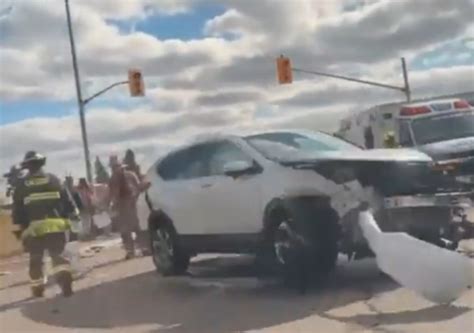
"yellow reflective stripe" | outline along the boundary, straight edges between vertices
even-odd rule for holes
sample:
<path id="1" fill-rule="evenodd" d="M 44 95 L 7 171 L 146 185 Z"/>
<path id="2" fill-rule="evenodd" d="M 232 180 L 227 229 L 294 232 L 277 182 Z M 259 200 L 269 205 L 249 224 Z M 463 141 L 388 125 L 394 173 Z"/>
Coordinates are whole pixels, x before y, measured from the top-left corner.
<path id="1" fill-rule="evenodd" d="M 60 192 L 56 191 L 54 192 L 47 192 L 33 193 L 28 196 L 24 199 L 24 204 L 28 204 L 35 201 L 48 200 L 60 199 Z"/>
<path id="2" fill-rule="evenodd" d="M 66 264 L 61 264 L 63 265 L 54 266 L 51 271 L 53 273 L 51 274 L 56 274 L 66 272 L 70 272 L 71 270 L 71 269 L 70 265 Z"/>
<path id="3" fill-rule="evenodd" d="M 29 187 L 33 186 L 37 186 L 44 185 L 48 184 L 49 180 L 48 178 L 44 177 L 39 177 L 35 178 L 30 178 L 25 181 L 25 185 Z"/>
<path id="4" fill-rule="evenodd" d="M 42 236 L 49 233 L 64 232 L 70 229 L 70 224 L 69 220 L 60 218 L 48 218 L 48 219 L 32 221 L 28 227 L 22 234 L 22 238 L 31 237 L 37 237 Z"/>
<path id="5" fill-rule="evenodd" d="M 30 285 L 33 286 L 41 286 L 45 284 L 45 282 L 44 278 L 39 278 L 41 279 L 34 279 L 30 280 Z"/>

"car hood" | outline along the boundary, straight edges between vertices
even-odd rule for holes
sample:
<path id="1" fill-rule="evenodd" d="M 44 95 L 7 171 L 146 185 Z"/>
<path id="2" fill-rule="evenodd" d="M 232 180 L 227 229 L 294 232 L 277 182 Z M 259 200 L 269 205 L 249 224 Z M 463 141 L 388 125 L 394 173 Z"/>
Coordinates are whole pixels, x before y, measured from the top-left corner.
<path id="1" fill-rule="evenodd" d="M 462 138 L 433 143 L 425 145 L 419 147 L 420 150 L 426 153 L 434 158 L 443 158 L 444 156 L 453 155 L 464 152 L 473 151 L 474 149 L 474 137 L 468 137 L 466 138 Z"/>
<path id="2" fill-rule="evenodd" d="M 322 161 L 338 161 L 342 162 L 346 161 L 348 162 L 352 161 L 383 162 L 428 162 L 432 161 L 431 157 L 422 152 L 411 149 L 389 149 L 355 150 L 345 150 L 320 152 L 316 154 L 296 155 L 292 157 L 286 157 L 280 161 L 285 164 L 293 164 L 308 163 Z"/>
<path id="3" fill-rule="evenodd" d="M 314 156 L 296 156 L 280 163 L 285 166 L 300 169 L 314 170 L 318 174 L 339 184 L 346 183 L 356 179 L 363 187 L 372 187 L 384 196 L 426 194 L 450 192 L 454 189 L 458 190 L 459 186 L 449 177 L 445 177 L 442 173 L 431 167 L 432 158 L 425 154 L 416 150 L 403 148 L 404 149 L 345 150 L 320 153 Z"/>

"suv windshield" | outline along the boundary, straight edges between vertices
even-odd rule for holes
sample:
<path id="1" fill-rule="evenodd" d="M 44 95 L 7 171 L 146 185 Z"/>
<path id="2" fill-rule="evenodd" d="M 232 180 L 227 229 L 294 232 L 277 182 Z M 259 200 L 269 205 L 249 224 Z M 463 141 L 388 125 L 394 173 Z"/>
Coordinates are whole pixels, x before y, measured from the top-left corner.
<path id="1" fill-rule="evenodd" d="M 289 158 L 306 158 L 314 156 L 321 152 L 344 150 L 361 150 L 354 145 L 333 136 L 319 132 L 302 134 L 289 132 L 281 132 L 279 133 L 268 133 L 255 135 L 246 137 L 247 142 L 251 145 L 267 158 L 273 160 L 285 160 Z"/>
<path id="2" fill-rule="evenodd" d="M 467 137 L 474 136 L 474 111 L 463 111 L 445 115 L 440 115 L 433 117 L 424 118 L 413 120 L 411 124 L 416 141 L 418 145 L 426 144 L 448 140 Z"/>

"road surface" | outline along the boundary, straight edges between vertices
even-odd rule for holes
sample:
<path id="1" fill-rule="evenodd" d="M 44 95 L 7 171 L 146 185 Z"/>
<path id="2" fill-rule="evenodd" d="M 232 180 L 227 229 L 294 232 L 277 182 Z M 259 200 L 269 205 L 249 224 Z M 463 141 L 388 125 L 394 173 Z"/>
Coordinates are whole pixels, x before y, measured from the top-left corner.
<path id="1" fill-rule="evenodd" d="M 474 332 L 474 291 L 469 291 L 452 306 L 436 306 L 420 298 L 379 273 L 373 260 L 365 260 L 351 263 L 343 262 L 324 288 L 311 291 L 306 296 L 301 296 L 270 281 L 259 281 L 252 277 L 252 268 L 247 257 L 200 256 L 192 264 L 189 276 L 170 278 L 159 277 L 155 272 L 149 257 L 123 261 L 121 248 L 113 247 L 103 251 L 91 258 L 85 259 L 85 264 L 94 268 L 87 276 L 76 283 L 76 294 L 68 300 L 58 296 L 55 287 L 49 288 L 45 299 L 29 300 L 29 288 L 25 284 L 26 272 L 21 264 L 12 262 L 4 264 L 3 269 L 11 267 L 11 272 L 3 277 L 0 293 L 0 332 L 166 332 L 172 333 L 263 332 L 345 332 L 383 332 L 387 333 L 414 332 Z"/>

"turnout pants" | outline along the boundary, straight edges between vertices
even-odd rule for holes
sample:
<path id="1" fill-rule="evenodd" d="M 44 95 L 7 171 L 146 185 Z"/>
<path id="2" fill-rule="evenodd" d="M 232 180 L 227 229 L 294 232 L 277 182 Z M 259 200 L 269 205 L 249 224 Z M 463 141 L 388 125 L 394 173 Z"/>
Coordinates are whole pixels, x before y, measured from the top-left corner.
<path id="1" fill-rule="evenodd" d="M 70 272 L 70 264 L 68 259 L 63 254 L 66 243 L 66 234 L 62 231 L 57 233 L 51 233 L 38 237 L 34 237 L 28 238 L 25 245 L 30 255 L 29 270 L 32 287 L 39 287 L 43 286 L 45 281 L 43 267 L 43 260 L 46 250 L 48 253 L 52 262 L 52 271 L 56 278 L 57 278 L 60 273 L 66 272 Z"/>

